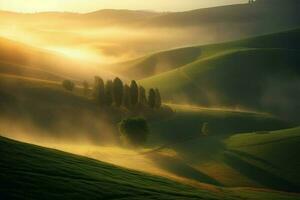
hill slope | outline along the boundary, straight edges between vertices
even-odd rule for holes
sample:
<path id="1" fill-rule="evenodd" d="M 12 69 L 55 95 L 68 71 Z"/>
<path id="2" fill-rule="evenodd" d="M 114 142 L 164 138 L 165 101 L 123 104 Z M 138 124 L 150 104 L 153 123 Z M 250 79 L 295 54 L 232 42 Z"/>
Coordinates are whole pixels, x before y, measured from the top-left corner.
<path id="1" fill-rule="evenodd" d="M 24 76 L 26 77 L 37 78 L 52 80 L 61 80 L 65 78 L 77 79 L 81 79 L 92 78 L 95 74 L 100 74 L 105 77 L 112 76 L 107 72 L 99 70 L 97 64 L 93 63 L 86 63 L 78 59 L 72 59 L 68 57 L 49 51 L 48 51 L 21 43 L 4 38 L 0 37 L 0 73 Z"/>
<path id="2" fill-rule="evenodd" d="M 67 140 L 71 134 L 73 139 L 78 138 L 88 138 L 97 143 L 103 141 L 101 138 L 105 138 L 104 142 L 114 137 L 115 128 L 115 124 L 121 120 L 122 113 L 116 109 L 108 110 L 104 110 L 91 99 L 84 94 L 81 88 L 77 87 L 73 93 L 64 90 L 60 82 L 48 81 L 37 79 L 32 79 L 16 76 L 10 76 L 0 75 L 0 95 L 1 99 L 0 104 L 1 111 L 0 116 L 0 126 L 6 127 L 7 132 L 12 134 L 17 131 L 13 129 L 19 127 L 24 132 L 38 133 L 37 135 L 63 138 Z M 174 116 L 170 116 L 166 119 L 159 119 L 153 120 L 153 126 L 150 127 L 153 132 L 153 137 L 160 136 L 171 140 L 168 136 L 181 137 L 182 132 L 186 133 L 188 137 L 199 133 L 202 123 L 209 122 L 216 134 L 232 134 L 236 132 L 242 132 L 266 130 L 275 130 L 290 127 L 291 124 L 267 114 L 253 113 L 245 111 L 237 112 L 230 110 L 218 110 L 200 109 L 192 110 L 171 105 L 176 112 Z M 155 141 L 159 144 L 165 141 L 161 138 Z M 102 131 L 105 135 L 101 135 Z M 32 130 L 33 126 L 35 130 Z"/>
<path id="3" fill-rule="evenodd" d="M 251 177 L 258 177 L 260 173 L 264 174 L 264 179 L 259 181 L 276 186 L 280 181 L 282 182 L 286 181 L 285 189 L 292 189 L 296 184 L 299 192 L 300 179 L 299 175 L 300 163 L 300 159 L 296 152 L 299 152 L 300 132 L 300 127 L 296 128 L 269 132 L 256 132 L 245 134 L 240 134 L 232 136 L 225 141 L 227 148 L 225 156 L 227 163 L 234 165 L 244 173 Z M 249 167 L 252 165 L 257 166 L 256 171 L 247 172 L 247 166 Z M 274 178 L 271 178 L 272 174 Z"/>
<path id="4" fill-rule="evenodd" d="M 124 199 L 193 199 L 242 199 L 246 197 L 250 199 L 258 199 L 262 197 L 265 199 L 299 199 L 298 195 L 280 193 L 269 191 L 263 191 L 239 190 L 233 191 L 221 190 L 217 192 L 212 192 L 194 188 L 170 181 L 166 179 L 157 177 L 120 168 L 97 161 L 54 150 L 39 147 L 14 141 L 0 137 L 0 148 L 1 152 L 0 161 L 0 177 L 1 183 L 0 192 L 0 197 L 7 199 L 75 199 Z"/>
<path id="5" fill-rule="evenodd" d="M 299 38 L 300 29 L 295 30 L 270 34 L 252 38 L 245 39 L 241 40 L 218 44 L 206 45 L 175 49 L 156 53 L 133 60 L 121 63 L 116 64 L 116 66 L 112 66 L 112 69 L 132 78 L 141 79 L 157 75 L 163 72 L 169 71 L 186 65 L 205 58 L 209 58 L 212 56 L 224 53 L 224 52 L 229 50 L 250 49 L 258 49 L 262 48 L 277 49 L 287 49 L 294 50 L 299 49 L 300 43 L 300 36 Z"/>
<path id="6" fill-rule="evenodd" d="M 201 53 L 198 58 L 187 64 L 170 71 L 148 78 L 141 80 L 140 83 L 147 87 L 159 87 L 165 99 L 175 102 L 189 102 L 212 106 L 238 106 L 272 112 L 291 119 L 296 119 L 299 108 L 299 98 L 300 70 L 299 65 L 300 61 L 299 56 L 300 54 L 299 49 L 300 45 L 299 28 L 297 30 L 263 36 L 234 42 L 200 47 Z"/>
<path id="7" fill-rule="evenodd" d="M 167 49 L 190 46 L 197 44 L 204 44 L 227 41 L 237 39 L 296 28 L 300 26 L 299 5 L 297 2 L 292 4 L 285 0 L 280 6 L 272 2 L 265 4 L 261 3 L 249 4 L 232 5 L 194 10 L 182 12 L 161 12 L 161 13 L 142 11 L 118 10 L 100 10 L 95 12 L 79 14 L 77 13 L 60 13 L 54 12 L 27 14 L 19 13 L 0 12 L 0 28 L 2 36 L 14 39 L 19 39 L 24 42 L 33 43 L 38 46 L 47 47 L 61 51 L 66 51 L 78 54 L 82 50 L 86 51 L 86 57 L 88 57 L 96 62 L 104 60 L 103 65 L 108 64 L 107 60 L 114 63 L 137 57 L 147 54 Z M 13 30 L 11 27 L 17 27 Z"/>
<path id="8" fill-rule="evenodd" d="M 245 187 L 266 188 L 285 191 L 300 192 L 300 187 L 298 173 L 300 167 L 298 158 L 300 129 L 298 128 L 270 132 L 268 131 L 259 131 L 246 134 L 241 134 L 233 135 L 228 137 L 215 134 L 211 127 L 210 125 L 208 136 L 199 134 L 188 137 L 187 133 L 183 132 L 181 136 L 177 136 L 176 140 L 157 150 L 149 153 L 149 156 L 163 169 L 167 169 L 178 175 L 203 182 L 217 185 L 233 187 Z M 162 152 L 170 152 L 174 152 L 170 155 Z"/>

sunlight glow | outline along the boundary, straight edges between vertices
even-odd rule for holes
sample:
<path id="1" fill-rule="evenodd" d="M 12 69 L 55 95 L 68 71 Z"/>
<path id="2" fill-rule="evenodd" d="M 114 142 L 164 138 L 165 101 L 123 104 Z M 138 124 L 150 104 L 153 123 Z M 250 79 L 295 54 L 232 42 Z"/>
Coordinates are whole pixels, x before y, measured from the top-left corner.
<path id="1" fill-rule="evenodd" d="M 175 11 L 190 10 L 200 8 L 232 4 L 239 3 L 244 3 L 248 0 L 154 0 L 150 1 L 132 0 L 94 0 L 87 3 L 86 0 L 25 0 L 0 0 L 0 10 L 6 10 L 22 12 L 30 12 L 53 11 L 59 11 L 82 12 L 88 12 L 101 9 L 122 9 L 145 10 L 170 11 Z"/>

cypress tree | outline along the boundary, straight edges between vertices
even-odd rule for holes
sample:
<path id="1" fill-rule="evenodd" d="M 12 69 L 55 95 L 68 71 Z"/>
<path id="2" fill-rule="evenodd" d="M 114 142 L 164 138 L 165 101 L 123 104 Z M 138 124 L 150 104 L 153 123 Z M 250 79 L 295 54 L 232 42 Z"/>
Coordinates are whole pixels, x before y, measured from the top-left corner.
<path id="1" fill-rule="evenodd" d="M 156 94 L 155 96 L 155 90 L 151 88 L 149 91 L 148 99 L 148 103 L 149 107 L 153 109 L 155 106 L 156 96 L 155 98 Z"/>
<path id="2" fill-rule="evenodd" d="M 94 94 L 95 100 L 101 105 L 103 105 L 105 101 L 104 102 L 105 96 L 104 87 L 104 83 L 103 79 L 97 76 L 95 78 Z"/>
<path id="3" fill-rule="evenodd" d="M 114 104 L 118 107 L 122 104 L 123 94 L 123 83 L 118 77 L 114 79 L 113 84 L 113 100 Z"/>
<path id="4" fill-rule="evenodd" d="M 113 84 L 112 80 L 108 80 L 106 83 L 105 88 L 105 105 L 110 106 L 112 105 L 113 99 Z"/>
<path id="5" fill-rule="evenodd" d="M 140 86 L 139 89 L 139 94 L 138 101 L 140 105 L 146 105 L 147 104 L 146 91 L 144 87 Z"/>
<path id="6" fill-rule="evenodd" d="M 127 108 L 129 109 L 131 107 L 130 98 L 130 91 L 131 93 L 130 87 L 126 84 L 125 86 L 124 84 L 123 98 L 122 105 Z"/>
<path id="7" fill-rule="evenodd" d="M 138 86 L 135 80 L 132 80 L 130 86 L 130 103 L 132 106 L 136 106 L 138 102 Z"/>
<path id="8" fill-rule="evenodd" d="M 155 92 L 155 107 L 157 108 L 161 108 L 162 103 L 161 98 L 161 96 L 159 91 L 156 87 Z"/>

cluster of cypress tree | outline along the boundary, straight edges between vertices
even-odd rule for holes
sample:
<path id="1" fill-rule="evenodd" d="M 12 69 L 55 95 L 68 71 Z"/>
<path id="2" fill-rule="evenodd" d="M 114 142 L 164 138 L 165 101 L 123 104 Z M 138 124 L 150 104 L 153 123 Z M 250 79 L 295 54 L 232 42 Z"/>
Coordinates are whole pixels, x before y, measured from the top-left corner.
<path id="1" fill-rule="evenodd" d="M 149 107 L 153 109 L 159 109 L 162 104 L 161 97 L 160 93 L 158 89 L 150 89 L 147 96 L 145 87 L 143 87 L 138 85 L 135 80 L 131 81 L 130 85 L 123 83 L 121 79 L 117 77 L 113 80 L 109 80 L 105 82 L 99 77 L 95 77 L 94 93 L 94 97 L 97 103 L 102 106 L 110 106 L 115 105 L 113 106 L 119 107 L 123 106 L 129 109 L 135 108 L 138 106 Z"/>

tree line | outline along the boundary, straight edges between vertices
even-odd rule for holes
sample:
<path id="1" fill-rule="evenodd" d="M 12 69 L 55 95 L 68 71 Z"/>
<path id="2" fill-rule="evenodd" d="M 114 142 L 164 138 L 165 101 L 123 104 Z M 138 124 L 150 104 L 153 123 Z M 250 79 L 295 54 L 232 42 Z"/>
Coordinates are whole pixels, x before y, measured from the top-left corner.
<path id="1" fill-rule="evenodd" d="M 133 109 L 139 106 L 148 107 L 153 109 L 157 109 L 161 108 L 162 104 L 160 92 L 158 89 L 154 89 L 152 88 L 147 92 L 143 86 L 136 84 L 138 83 L 134 80 L 131 81 L 130 85 L 124 83 L 121 79 L 117 77 L 113 80 L 108 80 L 105 82 L 101 77 L 95 76 L 94 86 L 93 93 L 94 98 L 98 105 L 103 106 L 113 106 L 120 107 L 122 106 L 128 109 Z"/>
<path id="2" fill-rule="evenodd" d="M 162 108 L 162 101 L 160 91 L 156 88 L 152 88 L 147 91 L 143 86 L 137 84 L 137 81 L 133 80 L 128 84 L 123 82 L 120 78 L 116 77 L 115 79 L 111 80 L 104 81 L 101 77 L 97 76 L 94 79 L 94 85 L 90 90 L 90 84 L 86 81 L 82 82 L 83 95 L 88 96 L 92 96 L 96 103 L 100 106 L 105 106 L 109 107 L 111 106 L 120 107 L 124 107 L 130 110 L 135 110 L 136 108 L 144 110 L 147 108 L 154 109 L 158 109 Z M 71 80 L 64 80 L 61 85 L 67 90 L 72 92 L 75 88 L 75 83 Z"/>

